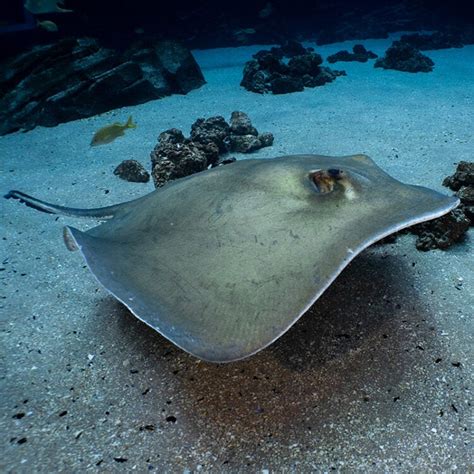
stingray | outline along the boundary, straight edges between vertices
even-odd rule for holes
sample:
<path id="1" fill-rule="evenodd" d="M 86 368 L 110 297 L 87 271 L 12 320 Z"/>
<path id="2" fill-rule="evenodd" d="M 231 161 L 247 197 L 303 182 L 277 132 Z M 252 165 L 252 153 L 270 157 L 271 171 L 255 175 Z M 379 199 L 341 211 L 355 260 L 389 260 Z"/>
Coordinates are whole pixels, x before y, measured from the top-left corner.
<path id="1" fill-rule="evenodd" d="M 69 250 L 79 249 L 97 280 L 138 318 L 184 350 L 201 359 L 214 362 L 235 361 L 254 354 L 269 345 L 287 331 L 323 293 L 354 257 L 375 242 L 406 227 L 441 216 L 458 205 L 459 200 L 423 187 L 401 183 L 387 174 L 365 155 L 338 157 L 310 155 L 296 155 L 269 159 L 250 159 L 215 168 L 172 182 L 138 199 L 109 207 L 90 209 L 74 209 L 47 203 L 17 191 L 11 191 L 8 196 L 19 199 L 31 206 L 50 213 L 99 218 L 105 222 L 85 232 L 69 226 L 64 228 L 64 239 Z"/>

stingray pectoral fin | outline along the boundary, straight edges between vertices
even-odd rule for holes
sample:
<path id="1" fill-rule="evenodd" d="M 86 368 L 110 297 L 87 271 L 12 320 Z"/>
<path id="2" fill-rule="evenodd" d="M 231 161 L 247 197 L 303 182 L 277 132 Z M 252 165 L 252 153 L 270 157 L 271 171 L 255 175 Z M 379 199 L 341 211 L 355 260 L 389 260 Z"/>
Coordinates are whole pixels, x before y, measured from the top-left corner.
<path id="1" fill-rule="evenodd" d="M 127 307 L 136 317 L 171 341 L 179 347 L 199 357 L 199 342 L 194 341 L 192 337 L 184 332 L 174 320 L 168 309 L 160 302 L 160 295 L 153 291 L 153 275 L 147 274 L 146 255 L 140 255 L 146 259 L 140 262 L 131 254 L 127 244 L 111 240 L 107 237 L 95 236 L 69 226 L 65 228 L 66 244 L 80 250 L 89 268 L 99 283 L 112 295 Z M 144 291 L 144 280 L 150 285 L 149 291 Z"/>
<path id="2" fill-rule="evenodd" d="M 88 209 L 64 207 L 43 201 L 20 191 L 16 190 L 12 190 L 3 196 L 7 199 L 16 199 L 30 207 L 31 207 L 39 211 L 51 214 L 56 214 L 79 217 L 106 218 L 112 218 L 115 214 L 122 206 L 122 204 L 114 205 L 106 207 Z"/>

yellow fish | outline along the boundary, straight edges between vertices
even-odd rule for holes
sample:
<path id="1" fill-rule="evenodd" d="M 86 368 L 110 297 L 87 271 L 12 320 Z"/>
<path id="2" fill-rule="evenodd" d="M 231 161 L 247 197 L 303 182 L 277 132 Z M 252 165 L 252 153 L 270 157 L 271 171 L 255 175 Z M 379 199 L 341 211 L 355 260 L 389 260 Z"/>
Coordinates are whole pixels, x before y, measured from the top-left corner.
<path id="1" fill-rule="evenodd" d="M 126 129 L 132 128 L 132 129 L 136 128 L 136 124 L 133 123 L 132 116 L 130 116 L 125 124 L 117 123 L 100 128 L 94 135 L 91 142 L 91 146 L 95 146 L 110 143 L 116 139 L 116 138 L 124 135 Z"/>
<path id="2" fill-rule="evenodd" d="M 57 32 L 58 30 L 58 26 L 53 21 L 49 20 L 39 21 L 37 19 L 37 27 L 49 32 Z"/>

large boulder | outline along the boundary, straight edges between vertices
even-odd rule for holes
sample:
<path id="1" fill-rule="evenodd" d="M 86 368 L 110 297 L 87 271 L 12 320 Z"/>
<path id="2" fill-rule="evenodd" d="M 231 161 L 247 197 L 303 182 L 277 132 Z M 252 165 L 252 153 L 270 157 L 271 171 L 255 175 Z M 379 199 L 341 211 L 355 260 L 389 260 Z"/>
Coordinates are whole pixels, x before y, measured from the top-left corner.
<path id="1" fill-rule="evenodd" d="M 201 71 L 189 50 L 179 43 L 172 41 L 138 42 L 122 53 L 102 47 L 94 39 L 64 39 L 55 44 L 38 47 L 0 65 L 0 134 L 6 134 L 20 129 L 29 130 L 38 125 L 49 126 L 102 113 L 115 108 L 142 103 L 176 93 L 184 94 L 206 83 Z"/>

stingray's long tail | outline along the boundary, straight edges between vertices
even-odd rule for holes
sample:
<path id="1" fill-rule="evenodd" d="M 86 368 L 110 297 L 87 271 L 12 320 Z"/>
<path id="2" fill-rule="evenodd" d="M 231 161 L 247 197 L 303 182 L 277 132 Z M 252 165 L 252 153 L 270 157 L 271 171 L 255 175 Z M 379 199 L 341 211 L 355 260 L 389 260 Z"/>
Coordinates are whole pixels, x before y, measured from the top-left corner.
<path id="1" fill-rule="evenodd" d="M 114 217 L 115 213 L 121 206 L 121 204 L 100 208 L 85 209 L 65 207 L 53 204 L 40 200 L 22 192 L 15 190 L 10 190 L 4 197 L 8 199 L 12 198 L 17 199 L 28 206 L 40 211 L 52 214 L 57 214 L 80 217 L 87 217 L 107 219 Z"/>

